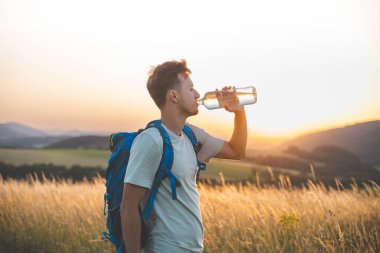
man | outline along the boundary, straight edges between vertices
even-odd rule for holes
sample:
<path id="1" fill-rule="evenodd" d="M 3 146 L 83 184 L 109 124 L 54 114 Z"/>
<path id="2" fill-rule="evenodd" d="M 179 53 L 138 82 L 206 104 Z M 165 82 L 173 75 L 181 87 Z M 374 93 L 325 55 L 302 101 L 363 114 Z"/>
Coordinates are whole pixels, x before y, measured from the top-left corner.
<path id="1" fill-rule="evenodd" d="M 190 141 L 182 131 L 188 117 L 198 114 L 198 106 L 197 101 L 199 94 L 194 88 L 190 75 L 191 71 L 186 67 L 186 61 L 169 61 L 157 66 L 150 71 L 147 83 L 148 91 L 161 112 L 161 121 L 164 128 L 168 133 L 172 143 L 174 154 L 173 165 L 171 171 L 180 182 L 182 187 L 177 187 L 177 200 L 172 200 L 170 183 L 167 179 L 163 180 L 156 196 L 152 213 L 146 223 L 149 235 L 147 242 L 143 249 L 140 249 L 141 221 L 140 220 L 139 205 L 144 206 L 156 172 L 160 162 L 163 150 L 163 140 L 157 128 L 150 128 L 138 135 L 133 143 L 124 182 L 125 182 L 121 210 L 121 214 L 123 237 L 128 253 L 143 252 L 160 252 L 165 253 L 188 252 L 203 252 L 203 228 L 196 182 L 197 166 L 197 158 L 192 145 Z M 243 106 L 224 109 L 235 114 L 234 125 L 234 131 L 229 142 L 214 137 L 197 127 L 189 124 L 198 140 L 202 145 L 197 155 L 200 161 L 206 162 L 213 157 L 228 159 L 244 159 L 247 140 L 247 127 L 245 111 Z"/>

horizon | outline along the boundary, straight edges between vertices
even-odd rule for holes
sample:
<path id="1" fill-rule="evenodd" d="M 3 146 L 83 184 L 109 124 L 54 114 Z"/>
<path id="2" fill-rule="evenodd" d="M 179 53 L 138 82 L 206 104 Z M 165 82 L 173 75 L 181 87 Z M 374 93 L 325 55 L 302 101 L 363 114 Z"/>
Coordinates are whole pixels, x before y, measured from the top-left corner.
<path id="1" fill-rule="evenodd" d="M 292 136 L 280 136 L 260 135 L 256 134 L 256 135 L 249 134 L 248 139 L 252 141 L 253 139 L 270 143 L 274 143 L 286 141 L 300 137 L 313 134 L 331 130 L 343 128 L 365 123 L 380 121 L 380 117 L 376 119 L 374 119 L 363 121 L 347 122 L 346 124 L 340 125 L 336 125 L 325 128 L 317 129 L 310 131 L 303 132 Z M 20 124 L 24 126 L 29 127 L 33 129 L 42 131 L 47 134 L 52 136 L 55 135 L 61 135 L 65 133 L 74 132 L 80 132 L 86 134 L 91 134 L 102 136 L 106 136 L 113 133 L 118 131 L 93 131 L 84 129 L 74 128 L 76 127 L 70 128 L 58 128 L 54 129 L 48 128 L 41 128 L 37 126 L 27 124 L 22 122 L 17 122 L 14 121 L 10 122 L 0 122 L 0 124 Z M 129 129 L 123 131 L 129 131 L 131 132 L 139 130 L 137 129 Z M 227 136 L 219 135 L 222 137 L 229 137 Z"/>
<path id="2" fill-rule="evenodd" d="M 361 1 L 324 0 L 305 4 L 303 0 L 293 0 L 286 2 L 275 0 L 264 2 L 224 1 L 218 2 L 218 12 L 211 2 L 194 1 L 185 11 L 173 1 L 167 0 L 149 4 L 150 9 L 145 2 L 133 2 L 117 1 L 110 6 L 99 2 L 69 1 L 59 4 L 45 0 L 30 1 L 22 0 L 5 0 L 0 3 L 0 106 L 0 122 L 16 121 L 41 129 L 76 129 L 94 132 L 134 131 L 160 115 L 145 86 L 150 67 L 172 59 L 186 59 L 192 72 L 191 78 L 200 94 L 228 85 L 256 87 L 258 96 L 257 104 L 246 106 L 249 134 L 250 138 L 263 138 L 286 139 L 305 134 L 355 123 L 377 120 L 380 114 L 380 25 L 380 2 L 375 0 Z M 199 116 L 189 118 L 188 122 L 203 128 L 209 133 L 226 138 L 231 136 L 233 128 L 233 115 L 223 110 L 209 111 L 199 106 Z"/>

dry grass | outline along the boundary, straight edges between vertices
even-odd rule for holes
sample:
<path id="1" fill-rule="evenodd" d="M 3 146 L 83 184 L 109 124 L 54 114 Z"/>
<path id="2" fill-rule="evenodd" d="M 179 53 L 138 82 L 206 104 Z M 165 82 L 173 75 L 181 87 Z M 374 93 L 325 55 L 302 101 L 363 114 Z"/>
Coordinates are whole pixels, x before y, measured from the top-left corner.
<path id="1" fill-rule="evenodd" d="M 370 182 L 364 190 L 359 190 L 355 185 L 350 189 L 341 189 L 337 190 L 327 189 L 322 185 L 316 186 L 309 182 L 308 187 L 303 189 L 294 189 L 285 180 L 280 189 L 272 187 L 243 186 L 239 185 L 214 187 L 203 185 L 199 186 L 205 230 L 205 252 L 380 252 L 380 187 Z M 96 183 L 44 182 L 29 180 L 29 182 L 7 181 L 0 181 L 0 252 L 113 252 L 112 246 L 100 240 L 101 233 L 104 229 L 103 203 L 104 181 L 99 179 Z"/>
<path id="2" fill-rule="evenodd" d="M 30 180 L 30 182 L 5 181 L 0 184 L 0 229 L 1 233 L 0 242 L 0 252 L 112 252 L 112 248 L 106 243 L 100 240 L 100 235 L 104 228 L 103 205 L 104 183 L 99 181 L 95 184 L 87 183 L 76 184 L 63 182 L 49 182 L 41 183 L 37 181 Z"/>
<path id="3" fill-rule="evenodd" d="M 206 252 L 380 252 L 380 188 L 374 184 L 364 191 L 360 191 L 356 188 L 349 190 L 328 190 L 322 185 L 316 186 L 309 182 L 308 189 L 293 189 L 289 186 L 278 189 L 272 187 L 268 188 L 259 188 L 255 186 L 225 186 L 220 188 L 202 187 L 201 192 L 206 237 L 205 238 Z"/>

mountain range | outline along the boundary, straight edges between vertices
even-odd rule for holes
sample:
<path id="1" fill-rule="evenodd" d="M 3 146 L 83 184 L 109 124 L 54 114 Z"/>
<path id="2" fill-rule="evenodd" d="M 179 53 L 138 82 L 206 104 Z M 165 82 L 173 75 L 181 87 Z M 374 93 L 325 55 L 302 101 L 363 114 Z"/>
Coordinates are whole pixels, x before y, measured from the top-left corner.
<path id="1" fill-rule="evenodd" d="M 380 165 L 380 120 L 376 120 L 323 131 L 318 132 L 297 137 L 288 141 L 284 141 L 281 145 L 282 149 L 286 149 L 293 146 L 306 151 L 311 151 L 319 146 L 327 145 L 331 145 L 343 148 L 357 155 L 364 162 L 372 164 Z M 39 148 L 43 147 L 60 148 L 93 148 L 108 149 L 108 137 L 105 135 L 94 135 L 93 133 L 74 130 L 59 134 L 52 134 L 48 132 L 21 124 L 12 122 L 10 123 L 0 124 L 0 147 L 17 148 Z"/>
<path id="2" fill-rule="evenodd" d="M 285 142 L 282 146 L 285 147 L 294 146 L 309 151 L 319 146 L 327 145 L 331 145 L 340 147 L 350 151 L 360 157 L 363 162 L 380 165 L 380 120 L 360 123 L 339 128 L 332 129 L 318 132 L 301 136 Z"/>
<path id="3" fill-rule="evenodd" d="M 44 130 L 38 129 L 28 126 L 24 124 L 13 122 L 9 123 L 4 123 L 0 124 L 0 147 L 13 148 L 41 148 L 48 147 L 56 143 L 73 138 L 92 135 L 97 133 L 83 131 L 79 130 Z M 97 136 L 106 140 L 106 137 Z"/>
<path id="4" fill-rule="evenodd" d="M 13 122 L 8 123 L 0 124 L 0 140 L 3 140 L 15 138 L 25 138 L 23 137 L 34 138 L 45 137 L 49 135 L 44 132 L 44 131 L 37 129 L 21 124 Z"/>

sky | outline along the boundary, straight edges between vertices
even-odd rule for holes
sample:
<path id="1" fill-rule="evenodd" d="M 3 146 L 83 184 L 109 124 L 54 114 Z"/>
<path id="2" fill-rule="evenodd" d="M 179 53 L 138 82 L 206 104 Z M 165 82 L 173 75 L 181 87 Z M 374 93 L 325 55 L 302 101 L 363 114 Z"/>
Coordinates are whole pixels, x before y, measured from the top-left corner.
<path id="1" fill-rule="evenodd" d="M 79 129 L 89 131 L 107 132 L 136 130 L 160 115 L 146 89 L 147 74 L 151 67 L 168 60 L 186 59 L 192 72 L 191 78 L 200 94 L 228 85 L 239 87 L 254 86 L 257 90 L 258 99 L 257 104 L 246 106 L 249 134 L 255 136 L 282 138 L 354 123 L 380 119 L 380 0 L 329 0 L 311 1 L 307 0 L 227 1 L 104 1 L 0 0 L 0 123 L 17 122 L 44 129 Z M 189 118 L 189 122 L 204 128 L 217 136 L 226 137 L 231 135 L 233 127 L 233 115 L 223 110 L 208 110 L 200 107 L 199 115 Z"/>

